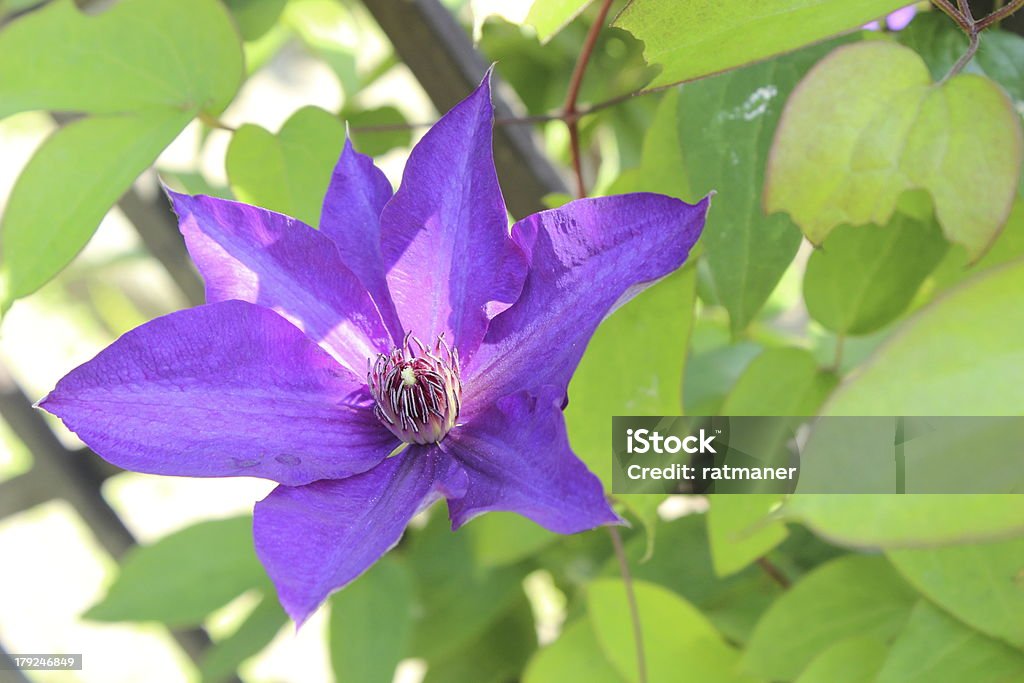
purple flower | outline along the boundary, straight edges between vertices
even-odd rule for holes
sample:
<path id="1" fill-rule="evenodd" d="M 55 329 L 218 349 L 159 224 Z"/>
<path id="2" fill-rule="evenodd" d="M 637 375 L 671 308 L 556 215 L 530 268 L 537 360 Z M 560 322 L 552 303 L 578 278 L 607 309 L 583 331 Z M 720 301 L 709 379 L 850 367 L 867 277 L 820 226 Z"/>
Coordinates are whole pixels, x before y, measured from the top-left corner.
<path id="1" fill-rule="evenodd" d="M 492 109 L 488 80 L 442 118 L 413 150 L 397 193 L 371 161 L 346 144 L 326 194 L 319 231 L 284 215 L 233 201 L 169 193 L 191 256 L 205 279 L 208 304 L 162 317 L 129 332 L 64 378 L 41 403 L 104 458 L 121 467 L 141 472 L 199 477 L 256 476 L 281 484 L 254 508 L 255 547 L 288 613 L 300 624 L 333 592 L 353 580 L 396 544 L 412 516 L 436 500 L 446 497 L 453 529 L 488 510 L 516 511 L 555 532 L 573 533 L 621 521 L 606 502 L 601 483 L 570 450 L 562 412 L 568 383 L 594 330 L 606 315 L 641 289 L 681 266 L 703 227 L 708 199 L 695 206 L 661 195 L 637 194 L 582 200 L 524 218 L 509 229 L 491 152 Z"/>
<path id="2" fill-rule="evenodd" d="M 885 17 L 886 26 L 888 30 L 896 32 L 901 31 L 909 25 L 917 12 L 917 5 L 913 4 L 894 11 Z M 872 21 L 862 27 L 867 30 L 877 31 L 881 30 L 881 26 L 880 21 Z"/>

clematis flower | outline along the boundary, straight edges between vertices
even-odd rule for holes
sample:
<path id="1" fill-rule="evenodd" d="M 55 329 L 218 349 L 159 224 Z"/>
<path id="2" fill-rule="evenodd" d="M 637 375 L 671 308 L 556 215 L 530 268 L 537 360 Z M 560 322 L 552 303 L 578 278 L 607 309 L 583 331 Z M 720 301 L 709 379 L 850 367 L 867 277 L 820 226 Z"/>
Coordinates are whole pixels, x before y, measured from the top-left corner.
<path id="1" fill-rule="evenodd" d="M 208 304 L 161 317 L 133 330 L 62 379 L 41 404 L 108 462 L 138 472 L 199 477 L 256 476 L 280 483 L 254 510 L 255 547 L 288 614 L 300 624 L 334 591 L 349 583 L 397 543 L 411 517 L 435 501 L 446 497 L 453 530 L 487 510 L 514 511 L 557 533 L 569 534 L 621 521 L 606 502 L 601 483 L 570 450 L 563 414 L 568 383 L 595 328 L 617 305 L 682 265 L 703 227 L 708 199 L 694 206 L 659 194 L 636 194 L 581 200 L 527 217 L 510 229 L 491 154 L 492 109 L 487 78 L 476 91 L 446 114 L 413 149 L 397 193 L 373 163 L 346 143 L 326 193 L 319 230 L 262 208 L 216 198 L 169 193 L 191 256 L 205 279 Z"/>

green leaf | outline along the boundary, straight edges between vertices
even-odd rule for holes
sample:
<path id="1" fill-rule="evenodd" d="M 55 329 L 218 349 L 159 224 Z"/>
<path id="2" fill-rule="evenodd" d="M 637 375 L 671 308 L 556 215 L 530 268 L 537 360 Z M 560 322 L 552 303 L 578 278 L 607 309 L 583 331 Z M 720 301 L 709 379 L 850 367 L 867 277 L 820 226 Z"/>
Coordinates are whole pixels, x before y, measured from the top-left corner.
<path id="1" fill-rule="evenodd" d="M 472 548 L 468 536 L 451 532 L 444 514 L 434 514 L 426 528 L 417 531 L 412 537 L 409 549 L 409 568 L 414 572 L 416 591 L 421 603 L 417 609 L 410 655 L 439 663 L 459 650 L 507 613 L 523 595 L 520 583 L 522 572 L 516 567 L 488 569 L 475 565 Z"/>
<path id="2" fill-rule="evenodd" d="M 933 271 L 931 279 L 940 290 L 959 283 L 983 270 L 1024 258 L 1024 198 L 1018 196 L 1005 226 L 991 249 L 976 263 L 970 265 L 970 258 L 964 249 L 958 246 L 948 251 L 944 261 Z"/>
<path id="3" fill-rule="evenodd" d="M 422 683 L 505 683 L 517 679 L 530 655 L 536 650 L 536 634 L 530 604 L 523 600 L 476 639 L 439 662 L 432 662 Z"/>
<path id="4" fill-rule="evenodd" d="M 608 193 L 615 194 L 644 191 L 664 194 L 693 203 L 701 198 L 690 191 L 679 136 L 678 114 L 680 89 L 672 89 L 665 92 L 657 106 L 651 123 L 645 134 L 642 146 L 640 167 L 624 172 L 610 187 Z"/>
<path id="5" fill-rule="evenodd" d="M 580 14 L 583 10 L 593 0 L 535 0 L 529 10 L 525 22 L 535 28 L 539 39 L 542 44 L 546 43 Z"/>
<path id="6" fill-rule="evenodd" d="M 331 660 L 336 679 L 340 683 L 390 683 L 400 660 L 406 655 L 411 637 L 414 600 L 414 589 L 412 575 L 403 563 L 391 557 L 384 557 L 365 574 L 332 597 L 329 642 Z"/>
<path id="7" fill-rule="evenodd" d="M 725 682 L 748 680 L 735 672 L 739 653 L 727 643 L 701 612 L 676 594 L 660 586 L 636 580 L 633 586 L 643 631 L 645 658 L 649 681 L 670 681 L 678 679 L 681 666 L 685 666 L 686 677 L 691 680 Z M 590 622 L 605 655 L 624 679 L 633 683 L 638 679 L 636 649 L 625 585 L 618 579 L 598 579 L 587 587 L 587 603 Z"/>
<path id="8" fill-rule="evenodd" d="M 713 298 L 727 309 L 734 334 L 746 328 L 768 298 L 796 254 L 801 234 L 786 215 L 765 216 L 760 205 L 766 159 L 784 102 L 801 77 L 827 50 L 819 46 L 792 55 L 686 85 L 679 97 L 679 139 L 692 191 L 700 194 L 717 190 L 700 243 L 704 249 Z"/>
<path id="9" fill-rule="evenodd" d="M 765 207 L 770 212 L 787 211 L 812 243 L 821 244 L 832 229 L 843 224 L 888 223 L 903 192 L 922 188 L 931 194 L 937 218 L 949 240 L 965 245 L 973 260 L 981 256 L 994 240 L 1007 219 L 1017 188 L 1024 148 L 1020 117 L 1004 92 L 989 79 L 966 73 L 935 86 L 925 64 L 914 51 L 894 43 L 872 41 L 837 49 L 808 74 L 788 102 L 773 145 L 765 191 Z"/>
<path id="10" fill-rule="evenodd" d="M 787 533 L 785 523 L 767 518 L 772 508 L 782 500 L 782 494 L 758 494 L 736 495 L 723 494 L 710 496 L 710 505 L 707 517 L 708 531 L 715 571 L 720 576 L 727 576 L 743 569 L 752 562 L 765 555 L 785 540 Z"/>
<path id="11" fill-rule="evenodd" d="M 246 41 L 252 41 L 261 37 L 271 29 L 281 15 L 287 0 L 223 0 L 235 18 L 242 38 Z"/>
<path id="12" fill-rule="evenodd" d="M 841 385 L 823 408 L 826 415 L 1024 415 L 1024 352 L 1019 342 L 1024 325 L 1024 307 L 1020 306 L 1018 293 L 1024 290 L 1024 260 L 1019 259 L 1006 265 L 985 271 L 949 291 L 903 324 L 857 373 Z"/>
<path id="13" fill-rule="evenodd" d="M 59 129 L 46 140 L 22 171 L 11 193 L 1 224 L 3 253 L 0 269 L 0 306 L 5 310 L 13 300 L 37 290 L 72 260 L 88 241 L 109 209 L 190 120 L 191 114 L 172 111 L 151 110 L 144 113 L 81 119 Z"/>
<path id="14" fill-rule="evenodd" d="M 795 683 L 874 683 L 875 678 L 887 655 L 887 649 L 884 643 L 874 637 L 852 637 L 837 642 L 815 657 L 797 679 Z"/>
<path id="15" fill-rule="evenodd" d="M 991 540 L 1024 533 L 1024 497 L 1013 495 L 889 495 L 883 494 L 835 495 L 798 494 L 790 497 L 781 512 L 787 519 L 800 522 L 833 543 L 856 547 L 911 548 Z"/>
<path id="16" fill-rule="evenodd" d="M 514 563 L 526 558 L 556 540 L 558 536 L 526 518 L 514 513 L 504 512 L 492 512 L 474 519 L 466 528 L 465 533 L 469 535 L 476 560 L 481 566 L 488 567 L 502 566 Z"/>
<path id="17" fill-rule="evenodd" d="M 405 127 L 394 130 L 368 131 L 350 130 L 353 143 L 358 151 L 372 157 L 380 156 L 393 149 L 409 147 L 412 139 L 412 128 Z M 407 124 L 405 116 L 396 108 L 390 105 L 375 108 L 348 112 L 343 112 L 341 116 L 353 130 L 363 126 L 403 126 Z"/>
<path id="18" fill-rule="evenodd" d="M 231 677 L 243 662 L 259 653 L 268 645 L 287 622 L 288 618 L 274 595 L 268 594 L 261 600 L 234 633 L 212 645 L 206 652 L 199 667 L 202 683 L 217 683 Z"/>
<path id="19" fill-rule="evenodd" d="M 60 0 L 22 18 L 0 31 L 0 119 L 16 112 L 41 109 L 98 113 L 119 113 L 146 108 L 174 109 L 178 111 L 219 113 L 231 100 L 243 79 L 243 56 L 238 34 L 226 9 L 216 0 L 123 0 L 98 16 L 88 16 L 78 10 L 72 0 Z"/>
<path id="20" fill-rule="evenodd" d="M 876 679 L 876 683 L 961 683 L 966 680 L 975 683 L 1003 683 L 1024 679 L 1024 654 L 974 631 L 922 600 L 914 610 L 905 628 L 893 645 L 889 655 Z"/>
<path id="21" fill-rule="evenodd" d="M 569 386 L 569 404 L 565 412 L 572 449 L 608 487 L 611 479 L 611 442 L 612 416 L 641 415 L 672 415 L 681 412 L 681 386 L 695 298 L 695 268 L 689 263 L 680 270 L 643 292 L 604 321 L 590 341 Z M 635 503 L 638 514 L 650 527 L 652 499 Z M 657 363 L 637 362 L 646 358 L 659 358 Z M 632 496 L 619 496 L 628 505 Z"/>
<path id="22" fill-rule="evenodd" d="M 718 415 L 729 391 L 753 360 L 763 351 L 763 347 L 753 342 L 740 341 L 733 344 L 726 344 L 706 350 L 696 351 L 687 361 L 684 385 L 684 414 L 688 415 L 705 416 Z"/>
<path id="23" fill-rule="evenodd" d="M 786 347 L 765 350 L 748 365 L 730 392 L 720 410 L 722 416 L 814 416 L 829 393 L 834 389 L 838 380 L 834 373 L 821 369 L 811 352 L 798 348 Z"/>
<path id="24" fill-rule="evenodd" d="M 894 636 L 904 624 L 917 598 L 914 592 L 883 558 L 868 556 L 846 556 L 828 563 L 807 575 L 774 603 L 760 621 L 748 646 L 743 662 L 745 669 L 769 680 L 789 680 L 796 677 L 820 652 L 843 639 L 853 636 L 870 636 L 885 640 Z"/>
<path id="25" fill-rule="evenodd" d="M 315 107 L 304 107 L 291 116 L 276 135 L 254 124 L 243 125 L 234 134 L 227 151 L 226 168 L 232 190 L 239 200 L 292 216 L 314 227 L 318 226 L 323 200 L 330 181 L 332 170 L 339 158 L 345 137 L 343 124 L 329 112 Z"/>
<path id="26" fill-rule="evenodd" d="M 882 328 L 901 314 L 909 307 L 921 285 L 942 259 L 948 247 L 937 225 L 932 221 L 921 221 L 897 212 L 886 226 L 842 226 L 834 230 L 826 240 L 823 247 L 812 254 L 806 268 L 804 282 L 805 301 L 810 315 L 826 328 L 840 334 L 866 334 Z"/>
<path id="27" fill-rule="evenodd" d="M 799 48 L 837 34 L 853 30 L 908 3 L 904 0 L 863 0 L 859 3 L 840 0 L 820 0 L 813 2 L 797 0 L 733 0 L 729 2 L 702 0 L 679 3 L 650 0 L 636 0 L 627 6 L 616 20 L 614 25 L 628 31 L 645 43 L 644 58 L 649 64 L 662 66 L 662 70 L 649 87 L 654 88 L 711 75 Z"/>
<path id="28" fill-rule="evenodd" d="M 585 681 L 589 683 L 625 683 L 606 659 L 594 634 L 593 628 L 588 620 L 580 619 L 567 626 L 557 641 L 536 652 L 530 661 L 523 675 L 523 683 L 565 683 L 569 681 Z"/>
<path id="29" fill-rule="evenodd" d="M 952 546 L 932 549 L 917 549 L 890 551 L 889 558 L 906 579 L 925 596 L 976 630 L 1024 649 L 1024 568 L 1024 537 L 1011 540 L 993 543 Z"/>
<path id="30" fill-rule="evenodd" d="M 191 626 L 200 623 L 212 612 L 248 590 L 267 587 L 267 579 L 253 549 L 250 517 L 246 516 L 198 523 L 167 536 L 152 544 L 133 549 L 125 558 L 117 576 L 104 598 L 85 613 L 86 618 L 102 621 L 157 621 L 172 627 Z"/>

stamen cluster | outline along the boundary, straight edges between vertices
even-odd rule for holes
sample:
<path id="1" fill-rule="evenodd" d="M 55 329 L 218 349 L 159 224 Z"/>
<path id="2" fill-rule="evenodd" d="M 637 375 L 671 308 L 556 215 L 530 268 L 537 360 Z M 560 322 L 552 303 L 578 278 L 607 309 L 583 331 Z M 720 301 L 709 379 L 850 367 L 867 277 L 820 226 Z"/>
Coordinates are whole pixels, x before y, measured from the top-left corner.
<path id="1" fill-rule="evenodd" d="M 379 354 L 369 366 L 367 383 L 376 402 L 375 413 L 378 419 L 401 440 L 408 443 L 428 444 L 440 442 L 455 424 L 460 412 L 462 390 L 458 351 L 449 347 L 442 335 L 438 337 L 432 350 L 409 332 L 400 346 L 385 354 Z"/>

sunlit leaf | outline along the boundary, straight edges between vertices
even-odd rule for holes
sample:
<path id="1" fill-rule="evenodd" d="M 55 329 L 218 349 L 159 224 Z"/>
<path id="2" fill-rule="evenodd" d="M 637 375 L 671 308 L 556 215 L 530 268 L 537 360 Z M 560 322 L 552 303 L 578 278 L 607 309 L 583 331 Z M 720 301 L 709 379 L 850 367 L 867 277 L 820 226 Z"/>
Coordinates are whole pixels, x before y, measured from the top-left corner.
<path id="1" fill-rule="evenodd" d="M 535 28 L 541 42 L 545 43 L 572 21 L 593 0 L 534 0 L 524 21 Z"/>
<path id="2" fill-rule="evenodd" d="M 671 681 L 679 677 L 682 666 L 686 677 L 696 681 L 714 681 L 725 683 L 751 680 L 736 672 L 739 652 L 727 643 L 701 612 L 676 594 L 662 587 L 642 581 L 634 581 L 634 589 L 643 632 L 646 665 L 649 681 Z M 591 583 L 586 590 L 589 618 L 605 656 L 626 681 L 634 682 L 638 680 L 636 649 L 625 586 L 619 579 L 601 579 Z"/>
<path id="3" fill-rule="evenodd" d="M 899 576 L 884 558 L 865 556 L 848 556 L 829 562 L 806 576 L 776 601 L 759 623 L 744 655 L 743 664 L 746 670 L 770 680 L 789 680 L 796 677 L 820 652 L 845 638 L 853 636 L 871 636 L 886 640 L 896 635 L 906 621 L 917 598 L 916 594 Z"/>
<path id="4" fill-rule="evenodd" d="M 874 683 L 877 674 L 887 654 L 887 646 L 877 638 L 855 636 L 840 641 L 824 650 L 812 660 L 796 680 L 796 683 Z"/>
<path id="5" fill-rule="evenodd" d="M 1003 640 L 1024 649 L 1024 620 L 1020 619 L 1024 611 L 1024 537 L 1012 540 L 983 544 L 962 545 L 930 549 L 915 549 L 890 551 L 889 558 L 907 580 L 932 601 L 978 631 Z"/>
<path id="6" fill-rule="evenodd" d="M 660 0 L 633 0 L 616 20 L 615 25 L 628 31 L 645 43 L 644 59 L 663 68 L 649 87 L 657 87 L 717 73 L 798 48 L 837 34 L 855 29 L 909 3 L 905 0 L 864 0 L 857 2 L 842 0 L 820 0 L 813 2 L 794 0 L 734 0 L 727 2 L 700 0 L 683 3 Z"/>
<path id="7" fill-rule="evenodd" d="M 3 253 L 0 268 L 0 305 L 4 310 L 15 299 L 32 293 L 68 264 L 90 239 L 106 213 L 138 176 L 177 135 L 192 115 L 178 111 L 153 109 L 143 113 L 81 119 L 61 128 L 50 136 L 24 168 L 13 189 L 1 222 Z"/>
<path id="8" fill-rule="evenodd" d="M 227 152 L 226 167 L 232 190 L 239 200 L 293 216 L 312 226 L 318 226 L 323 199 L 330 181 L 332 169 L 337 162 L 345 139 L 344 127 L 339 119 L 326 111 L 315 107 L 304 107 L 291 116 L 275 136 L 257 125 L 247 124 L 235 131 Z"/>
<path id="9" fill-rule="evenodd" d="M 893 644 L 890 653 L 876 679 L 876 683 L 960 683 L 964 681 L 975 683 L 1002 683 L 1024 679 L 1024 653 L 972 630 L 922 599 L 914 610 L 905 628 Z"/>
<path id="10" fill-rule="evenodd" d="M 568 681 L 578 680 L 590 683 L 623 683 L 623 679 L 605 658 L 588 620 L 582 619 L 567 626 L 557 641 L 537 652 L 530 661 L 523 675 L 523 683 L 564 683 Z"/>
<path id="11" fill-rule="evenodd" d="M 837 49 L 807 76 L 788 102 L 771 153 L 765 190 L 765 205 L 768 212 L 787 211 L 812 243 L 821 244 L 833 228 L 843 224 L 888 223 L 903 192 L 920 188 L 930 192 L 939 222 L 948 240 L 965 245 L 973 260 L 983 255 L 1005 223 L 1016 193 L 1024 150 L 1020 117 L 1007 95 L 988 78 L 964 73 L 935 86 L 925 64 L 916 53 L 895 43 L 872 41 Z"/>
<path id="12" fill-rule="evenodd" d="M 87 16 L 76 8 L 72 0 L 60 0 L 15 21 L 0 33 L 0 118 L 19 111 L 42 109 L 99 113 L 117 113 L 147 108 L 162 108 L 182 111 L 218 113 L 229 103 L 241 83 L 243 72 L 242 48 L 231 18 L 223 5 L 215 0 L 123 0 L 98 16 Z"/>
<path id="13" fill-rule="evenodd" d="M 1019 301 L 1019 292 L 1024 291 L 1024 260 L 1018 260 L 983 272 L 959 285 L 906 321 L 890 340 L 880 347 L 859 372 L 841 385 L 823 408 L 828 415 L 1024 415 L 1024 348 L 1020 345 L 1021 332 L 1024 328 L 1024 308 Z"/>

